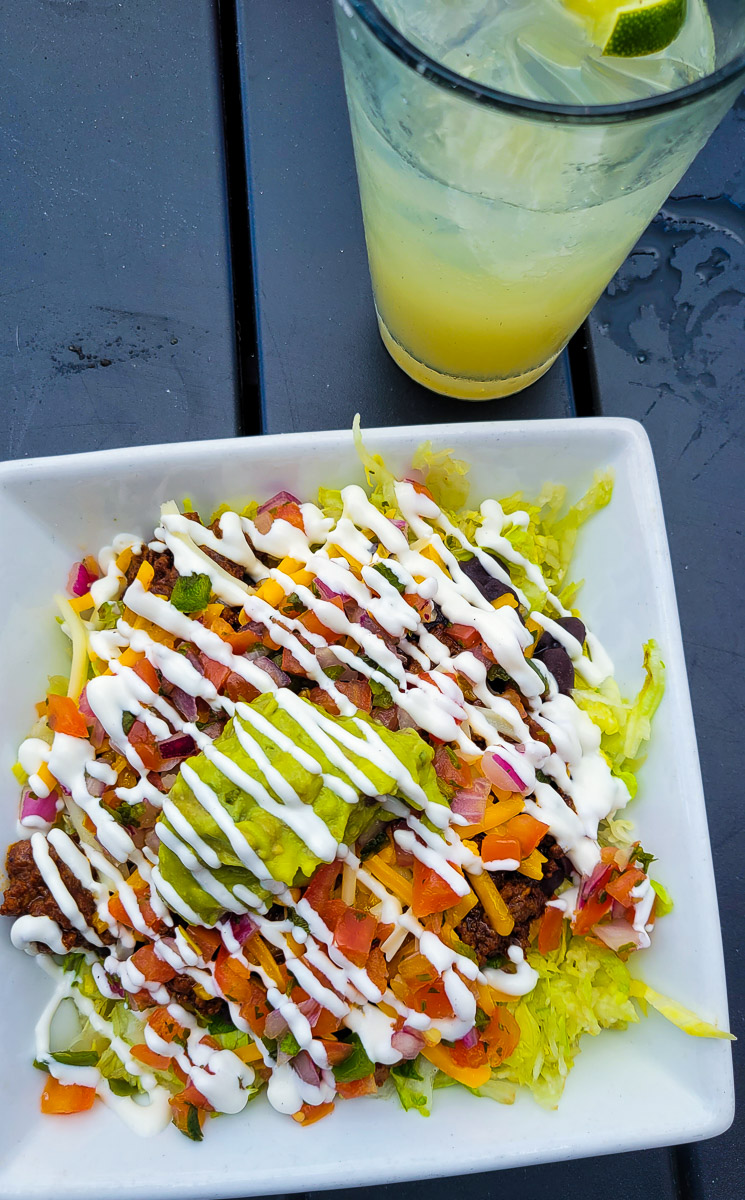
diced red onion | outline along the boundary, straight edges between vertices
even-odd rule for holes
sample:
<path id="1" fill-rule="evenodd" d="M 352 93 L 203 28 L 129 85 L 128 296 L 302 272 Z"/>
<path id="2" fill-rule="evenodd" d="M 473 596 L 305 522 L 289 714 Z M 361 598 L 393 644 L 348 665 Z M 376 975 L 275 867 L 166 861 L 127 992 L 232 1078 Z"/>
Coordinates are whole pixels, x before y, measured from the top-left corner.
<path id="1" fill-rule="evenodd" d="M 394 841 L 396 864 L 401 867 L 408 868 L 414 867 L 414 854 L 410 851 L 406 850 Z"/>
<path id="2" fill-rule="evenodd" d="M 265 1023 L 265 1035 L 270 1038 L 276 1039 L 285 1033 L 288 1029 L 287 1021 L 279 1009 L 273 1009 L 268 1013 Z"/>
<path id="3" fill-rule="evenodd" d="M 320 578 L 316 577 L 314 583 L 321 599 L 328 601 L 332 601 L 337 598 L 341 598 L 343 602 L 351 598 L 345 593 L 341 593 L 334 590 L 324 583 Z"/>
<path id="4" fill-rule="evenodd" d="M 287 687 L 290 682 L 290 676 L 285 672 L 271 659 L 263 655 L 253 660 L 254 664 L 271 677 L 278 687 Z"/>
<path id="5" fill-rule="evenodd" d="M 373 719 L 387 728 L 396 732 L 399 728 L 399 722 L 398 709 L 394 706 L 385 709 L 377 708 L 372 710 L 371 715 Z"/>
<path id="6" fill-rule="evenodd" d="M 178 710 L 185 720 L 192 722 L 196 720 L 197 714 L 197 707 L 196 698 L 179 687 L 173 687 L 171 694 L 171 699 Z"/>
<path id="7" fill-rule="evenodd" d="M 169 760 L 174 759 L 177 761 L 192 754 L 196 749 L 196 745 L 192 737 L 187 734 L 177 734 L 158 744 L 158 750 L 164 760 Z"/>
<path id="8" fill-rule="evenodd" d="M 291 493 L 285 490 L 281 490 L 260 506 L 257 510 L 257 515 L 276 509 L 285 504 L 289 503 L 293 503 L 300 505 L 301 501 Z"/>
<path id="9" fill-rule="evenodd" d="M 97 798 L 101 797 L 106 789 L 106 785 L 103 781 L 90 776 L 88 776 L 86 780 L 87 789 L 90 795 Z"/>
<path id="10" fill-rule="evenodd" d="M 583 908 L 589 899 L 591 895 L 600 890 L 608 880 L 615 867 L 614 863 L 607 864 L 601 861 L 597 865 L 590 876 L 582 881 L 579 892 L 578 901 L 578 910 Z"/>
<path id="11" fill-rule="evenodd" d="M 210 739 L 215 740 L 223 731 L 225 725 L 217 721 L 215 721 L 206 726 L 203 731 Z"/>
<path id="12" fill-rule="evenodd" d="M 38 797 L 28 788 L 24 788 L 21 799 L 20 818 L 22 823 L 32 817 L 38 818 L 51 825 L 56 819 L 58 796 L 57 791 L 51 791 L 47 797 Z"/>
<path id="13" fill-rule="evenodd" d="M 488 668 L 494 665 L 494 659 L 487 656 L 480 644 L 476 644 L 475 646 L 471 647 L 470 652 L 476 659 Z"/>
<path id="14" fill-rule="evenodd" d="M 234 915 L 229 918 L 229 923 L 232 935 L 238 943 L 242 946 L 257 932 L 257 926 L 249 914 L 244 914 L 240 915 Z"/>
<path id="15" fill-rule="evenodd" d="M 315 998 L 310 997 L 298 1006 L 299 1011 L 304 1015 L 310 1024 L 311 1028 L 315 1025 L 323 1010 L 323 1006 Z"/>
<path id="16" fill-rule="evenodd" d="M 484 774 L 497 788 L 508 791 L 515 791 L 525 794 L 528 789 L 526 784 L 505 755 L 489 750 L 484 753 L 481 764 Z"/>
<path id="17" fill-rule="evenodd" d="M 185 656 L 190 663 L 200 675 L 204 675 L 205 671 L 204 665 L 197 654 L 190 650 L 187 650 Z"/>
<path id="18" fill-rule="evenodd" d="M 302 1081 L 313 1086 L 318 1086 L 320 1083 L 320 1075 L 317 1067 L 306 1050 L 301 1050 L 292 1060 L 292 1066 Z"/>
<path id="19" fill-rule="evenodd" d="M 612 920 L 611 922 L 595 925 L 593 929 L 593 935 L 601 939 L 610 949 L 617 951 L 623 946 L 631 944 L 635 947 L 639 947 L 641 940 L 641 931 L 636 931 L 626 920 Z"/>
<path id="20" fill-rule="evenodd" d="M 144 841 L 144 844 L 153 852 L 158 853 L 160 846 L 160 840 L 156 828 L 147 831 Z"/>
<path id="21" fill-rule="evenodd" d="M 337 657 L 332 647 L 328 646 L 322 646 L 315 651 L 316 660 L 323 670 L 343 665 Z"/>
<path id="22" fill-rule="evenodd" d="M 405 534 L 408 532 L 408 524 L 406 520 L 397 518 L 388 518 L 393 525 Z"/>
<path id="23" fill-rule="evenodd" d="M 475 1047 L 479 1041 L 477 1029 L 474 1026 L 461 1040 L 460 1044 L 465 1049 L 469 1049 Z"/>
<path id="24" fill-rule="evenodd" d="M 106 737 L 106 733 L 103 726 L 93 712 L 87 700 L 86 690 L 85 686 L 78 700 L 78 704 L 79 710 L 85 719 L 90 729 L 90 739 L 91 743 L 95 749 L 101 749 Z"/>
<path id="25" fill-rule="evenodd" d="M 626 907 L 618 901 L 614 899 L 612 903 L 611 912 L 612 919 L 625 919 L 626 915 Z"/>
<path id="26" fill-rule="evenodd" d="M 469 824 L 478 824 L 484 817 L 486 806 L 486 801 L 491 788 L 489 781 L 481 776 L 469 787 L 456 792 L 451 802 L 452 811 L 464 817 Z"/>
<path id="27" fill-rule="evenodd" d="M 70 571 L 67 582 L 67 589 L 70 594 L 76 597 L 80 597 L 86 595 L 90 589 L 91 584 L 96 580 L 97 576 L 91 574 L 82 562 L 79 562 L 74 564 Z"/>
<path id="28" fill-rule="evenodd" d="M 414 718 L 409 715 L 409 713 L 399 706 L 397 706 L 397 710 L 399 723 L 399 729 L 416 728 L 417 724 Z"/>
<path id="29" fill-rule="evenodd" d="M 416 1058 L 425 1045 L 425 1041 L 421 1033 L 405 1025 L 401 1030 L 396 1031 L 391 1038 L 391 1046 L 400 1053 L 403 1059 L 408 1060 Z"/>

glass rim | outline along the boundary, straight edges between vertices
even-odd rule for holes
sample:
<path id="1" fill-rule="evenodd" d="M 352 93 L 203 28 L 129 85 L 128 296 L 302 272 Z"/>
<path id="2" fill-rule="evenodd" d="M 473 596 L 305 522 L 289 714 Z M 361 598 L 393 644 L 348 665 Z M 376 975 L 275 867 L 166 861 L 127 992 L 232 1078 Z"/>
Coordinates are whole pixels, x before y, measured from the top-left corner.
<path id="1" fill-rule="evenodd" d="M 669 92 L 637 100 L 608 105 L 589 106 L 562 104 L 536 100 L 503 91 L 467 78 L 450 69 L 411 42 L 380 10 L 374 0 L 335 0 L 346 15 L 357 14 L 380 43 L 420 76 L 445 89 L 464 96 L 474 102 L 534 119 L 552 122 L 585 125 L 622 122 L 676 110 L 694 103 L 700 98 L 719 92 L 745 72 L 745 52 L 738 55 L 729 63 L 701 79 Z"/>

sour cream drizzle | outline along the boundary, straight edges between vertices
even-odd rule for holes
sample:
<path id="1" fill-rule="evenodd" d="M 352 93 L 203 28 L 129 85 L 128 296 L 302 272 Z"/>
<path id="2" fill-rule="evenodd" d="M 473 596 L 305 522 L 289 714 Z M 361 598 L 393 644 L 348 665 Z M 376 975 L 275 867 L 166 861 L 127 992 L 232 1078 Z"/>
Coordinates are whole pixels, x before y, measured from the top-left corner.
<path id="1" fill-rule="evenodd" d="M 248 912 L 306 993 L 357 1033 L 371 1061 L 393 1064 L 402 1057 L 392 1044 L 396 1013 L 411 1027 L 457 1041 L 473 1028 L 477 1004 L 469 983 L 488 983 L 515 997 L 530 992 L 538 977 L 515 945 L 508 951 L 514 972 L 484 970 L 428 932 L 358 860 L 273 766 L 257 738 L 271 741 L 349 804 L 376 791 L 357 759 L 376 764 L 392 777 L 401 800 L 385 801 L 406 823 L 395 834 L 396 843 L 439 874 L 459 896 L 469 894 L 467 876 L 485 868 L 449 826 L 459 822 L 445 805 L 433 803 L 403 764 L 321 667 L 314 653 L 327 643 L 212 561 L 206 548 L 242 566 L 255 583 L 269 579 L 315 614 L 322 626 L 359 646 L 332 645 L 335 659 L 388 689 L 395 704 L 420 728 L 458 747 L 465 760 L 476 761 L 487 747 L 517 762 L 531 794 L 525 809 L 544 821 L 581 876 L 590 874 L 599 860 L 598 822 L 627 804 L 628 793 L 600 753 L 598 730 L 570 697 L 560 695 L 548 671 L 544 682 L 524 656 L 533 639 L 513 607 L 495 607 L 481 595 L 446 542 L 454 540 L 494 578 L 514 588 L 508 573 L 489 551 L 520 568 L 560 615 L 567 615 L 535 566 L 514 550 L 503 530 L 527 522 L 527 513 L 504 514 L 497 501 L 485 500 L 474 543 L 465 538 L 430 497 L 403 480 L 395 485 L 396 502 L 414 540 L 381 513 L 355 484 L 342 490 L 343 515 L 335 523 L 312 504 L 301 505 L 306 531 L 279 519 L 263 534 L 250 518 L 226 511 L 219 520 L 220 536 L 165 504 L 153 545 L 170 550 L 180 575 L 207 574 L 215 597 L 265 626 L 272 641 L 290 652 L 310 677 L 358 727 L 355 735 L 309 705 L 213 632 L 134 580 L 124 591 L 117 556 L 125 545 L 138 549 L 136 539 L 124 537 L 100 553 L 104 575 L 91 589 L 96 606 L 120 596 L 127 611 L 115 630 L 90 634 L 91 647 L 110 669 L 87 683 L 87 700 L 115 748 L 139 776 L 134 787 L 116 787 L 119 799 L 162 806 L 161 840 L 226 913 Z M 215 875 L 222 862 L 173 802 L 148 781 L 145 765 L 124 731 L 124 713 L 134 714 L 161 741 L 177 732 L 189 734 L 214 768 L 295 833 L 322 862 L 343 859 L 346 889 L 362 885 L 378 899 L 381 920 L 395 927 L 381 949 L 389 960 L 409 934 L 443 979 L 454 1017 L 437 1020 L 410 1009 L 341 953 L 320 914 L 273 877 L 210 786 L 184 761 L 180 772 L 199 806 L 216 822 L 238 859 L 265 889 L 306 925 L 267 920 L 267 905 L 245 886 L 226 887 Z M 69 806 L 92 822 L 103 854 L 78 819 L 79 846 L 60 829 L 31 835 L 34 860 L 62 912 L 90 945 L 100 948 L 104 926 L 116 939 L 104 966 L 129 991 L 149 990 L 155 1003 L 168 1003 L 166 988 L 145 978 L 126 957 L 134 939 L 108 913 L 108 898 L 117 892 L 134 927 L 152 938 L 121 864 L 134 864 L 150 886 L 155 914 L 172 926 L 169 908 L 197 925 L 201 919 L 161 874 L 153 852 L 141 851 L 88 787 L 88 778 L 112 785 L 116 777 L 85 740 L 56 733 L 51 747 L 36 738 L 23 743 L 19 757 L 38 796 L 47 794 L 38 773 L 44 762 L 69 795 Z M 267 1096 L 276 1109 L 290 1114 L 333 1097 L 334 1083 L 326 1053 L 303 1013 L 236 941 L 227 918 L 217 924 L 228 951 L 258 975 L 298 1043 L 319 1069 L 319 1084 L 305 1083 L 289 1063 L 276 1061 L 259 1039 L 256 1044 L 271 1073 Z M 189 1033 L 178 1062 L 219 1112 L 239 1112 L 249 1095 L 254 1073 L 232 1053 L 205 1048 L 200 1025 L 181 1007 L 169 1003 L 169 1012 Z M 343 778 L 324 771 L 320 761 L 246 704 L 229 701 L 183 656 L 152 636 L 151 626 L 191 644 L 263 693 L 269 692 Z M 487 688 L 485 664 L 467 650 L 454 654 L 430 631 L 403 593 L 433 600 L 449 621 L 475 628 L 495 659 L 517 683 L 533 720 L 550 735 L 555 751 L 534 736 L 513 705 Z M 120 660 L 125 649 L 140 653 L 174 686 L 234 719 L 234 734 L 262 776 L 258 781 L 213 745 L 208 736 Z M 58 984 L 54 1004 L 67 995 L 106 1037 L 130 1073 L 140 1077 L 151 1103 L 132 1119 L 139 1126 L 167 1121 L 160 1088 L 50 959 L 43 955 Z M 212 964 L 203 963 L 179 931 L 155 942 L 157 954 L 212 995 L 219 995 Z M 591 657 L 555 620 L 534 612 L 533 619 L 565 647 L 585 680 L 598 683 L 613 668 L 598 643 L 587 635 Z M 21 917 L 13 927 L 16 945 L 63 951 L 60 929 L 47 918 Z M 293 577 L 292 559 L 330 590 L 351 597 L 377 623 L 367 627 Z M 62 880 L 49 847 L 94 899 L 99 928 L 89 925 Z M 52 1001 L 39 1022 L 37 1053 L 62 1078 L 47 1048 Z M 644 938 L 652 900 L 639 891 L 635 927 Z M 167 1052 L 156 1033 L 146 1026 L 147 1045 L 158 1054 Z M 106 1102 L 124 1107 L 98 1076 L 95 1085 Z M 229 1006 L 236 1027 L 253 1035 L 233 1003 Z M 515 870 L 520 864 L 505 859 L 488 867 Z M 99 987 L 109 986 L 98 962 Z M 280 562 L 269 568 L 259 554 Z M 553 782 L 537 782 L 536 769 Z"/>

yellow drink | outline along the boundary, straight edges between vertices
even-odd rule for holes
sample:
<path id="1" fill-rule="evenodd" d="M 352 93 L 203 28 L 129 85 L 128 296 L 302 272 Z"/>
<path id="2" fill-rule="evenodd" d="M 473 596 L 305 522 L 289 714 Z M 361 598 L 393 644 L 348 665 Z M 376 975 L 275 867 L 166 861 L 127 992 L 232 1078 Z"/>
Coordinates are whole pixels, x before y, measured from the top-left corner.
<path id="1" fill-rule="evenodd" d="M 728 103 L 720 101 L 715 116 L 691 109 L 643 116 L 635 120 L 577 121 L 485 104 L 432 80 L 382 47 L 343 0 L 338 20 L 372 281 L 381 334 L 390 353 L 405 371 L 431 389 L 464 399 L 483 399 L 517 392 L 548 369 L 706 138 Z M 453 70 L 520 95 L 562 104 L 602 104 L 644 98 L 701 77 L 713 61 L 713 38 L 703 0 L 690 0 L 685 28 L 668 49 L 640 60 L 604 59 L 577 19 L 557 0 L 391 0 L 378 4 L 412 40 Z"/>

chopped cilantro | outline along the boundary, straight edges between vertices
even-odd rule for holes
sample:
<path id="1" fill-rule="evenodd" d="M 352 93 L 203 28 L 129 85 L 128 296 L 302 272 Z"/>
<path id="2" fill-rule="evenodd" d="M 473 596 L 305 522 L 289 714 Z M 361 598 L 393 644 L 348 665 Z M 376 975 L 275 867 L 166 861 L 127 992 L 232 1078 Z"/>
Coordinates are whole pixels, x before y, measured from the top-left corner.
<path id="1" fill-rule="evenodd" d="M 345 668 L 343 665 L 336 665 L 323 668 L 324 674 L 333 681 L 338 680 L 344 672 Z"/>
<path id="2" fill-rule="evenodd" d="M 278 1050 L 293 1057 L 298 1054 L 301 1048 L 295 1036 L 288 1030 L 278 1042 Z"/>
<path id="3" fill-rule="evenodd" d="M 199 1119 L 199 1114 L 197 1108 L 193 1105 L 189 1105 L 186 1126 L 183 1131 L 191 1140 L 199 1142 L 203 1140 L 203 1134 Z"/>
<path id="4" fill-rule="evenodd" d="M 351 1082 L 370 1076 L 374 1071 L 374 1063 L 370 1060 L 363 1047 L 358 1035 L 353 1034 L 347 1041 L 353 1043 L 354 1049 L 348 1058 L 334 1067 L 333 1072 L 337 1081 L 345 1083 Z"/>
<path id="5" fill-rule="evenodd" d="M 391 1073 L 396 1075 L 400 1078 L 410 1078 L 418 1080 L 422 1080 L 422 1076 L 416 1066 L 416 1059 L 412 1060 L 405 1060 L 394 1065 L 391 1069 Z"/>
<path id="6" fill-rule="evenodd" d="M 374 679 L 368 679 L 372 694 L 372 708 L 390 708 L 393 704 L 393 700 L 391 694 L 384 686 Z"/>
<path id="7" fill-rule="evenodd" d="M 94 1050 L 88 1051 L 63 1051 L 51 1054 L 51 1057 L 58 1063 L 62 1065 L 77 1067 L 92 1066 L 97 1066 L 99 1056 Z"/>
<path id="8" fill-rule="evenodd" d="M 405 586 L 398 577 L 392 568 L 383 563 L 376 563 L 373 567 L 383 578 L 401 594 L 405 593 Z"/>
<path id="9" fill-rule="evenodd" d="M 135 715 L 130 712 L 126 711 L 122 715 L 122 726 L 125 736 L 128 736 L 136 720 Z"/>
<path id="10" fill-rule="evenodd" d="M 111 805 L 104 801 L 100 803 L 120 825 L 139 828 L 141 821 L 145 814 L 145 804 L 141 802 L 133 804 L 123 801 L 117 806 Z"/>
<path id="11" fill-rule="evenodd" d="M 296 592 L 294 592 L 287 596 L 281 606 L 283 612 L 297 614 L 305 612 L 307 607 L 300 599 Z"/>
<path id="12" fill-rule="evenodd" d="M 377 853 L 385 844 L 387 840 L 387 828 L 384 826 L 366 842 L 364 846 L 359 853 L 360 860 L 364 862 L 368 858 Z"/>
<path id="13" fill-rule="evenodd" d="M 479 1032 L 488 1026 L 490 1022 L 490 1018 L 484 1011 L 484 1010 L 477 1006 L 475 1022 L 475 1027 Z"/>
<path id="14" fill-rule="evenodd" d="M 181 612 L 190 613 L 203 610 L 209 602 L 211 591 L 211 584 L 208 574 L 195 574 L 186 576 L 180 576 L 175 583 L 170 599 L 172 604 Z"/>
<path id="15" fill-rule="evenodd" d="M 113 1078 L 108 1080 L 108 1085 L 111 1091 L 114 1095 L 128 1097 L 134 1095 L 138 1090 L 137 1085 L 125 1079 L 117 1079 Z"/>
<path id="16" fill-rule="evenodd" d="M 630 866 L 636 864 L 647 874 L 652 862 L 657 860 L 654 855 L 644 851 L 640 844 L 633 849 L 629 862 Z"/>

